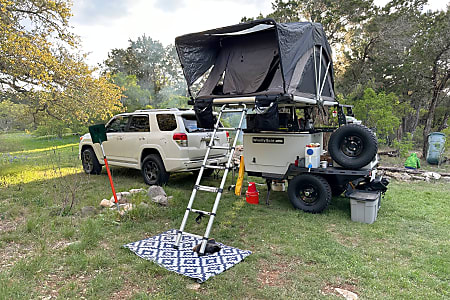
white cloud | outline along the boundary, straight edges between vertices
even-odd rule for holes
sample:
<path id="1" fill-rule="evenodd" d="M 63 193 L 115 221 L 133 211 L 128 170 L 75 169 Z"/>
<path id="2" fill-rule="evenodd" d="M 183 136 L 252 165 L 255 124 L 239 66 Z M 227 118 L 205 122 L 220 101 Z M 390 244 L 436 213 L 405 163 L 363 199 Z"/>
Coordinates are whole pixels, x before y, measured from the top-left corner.
<path id="1" fill-rule="evenodd" d="M 271 12 L 271 0 L 151 0 L 136 0 L 130 1 L 112 0 L 81 0 L 75 1 L 73 10 L 74 16 L 71 21 L 75 33 L 81 37 L 84 52 L 89 52 L 88 61 L 92 66 L 105 60 L 109 51 L 114 48 L 127 48 L 129 39 L 136 39 L 144 34 L 163 43 L 164 45 L 173 44 L 176 36 L 235 24 L 240 22 L 242 17 L 255 17 L 261 13 L 266 14 Z"/>

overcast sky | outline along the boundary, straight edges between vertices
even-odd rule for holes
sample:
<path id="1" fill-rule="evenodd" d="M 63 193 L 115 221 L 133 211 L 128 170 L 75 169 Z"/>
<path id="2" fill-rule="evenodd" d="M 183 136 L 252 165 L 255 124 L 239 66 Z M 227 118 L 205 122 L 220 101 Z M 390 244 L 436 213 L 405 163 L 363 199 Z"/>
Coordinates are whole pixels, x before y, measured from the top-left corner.
<path id="1" fill-rule="evenodd" d="M 92 65 L 103 62 L 107 57 L 107 53 L 114 48 L 127 48 L 129 38 L 134 40 L 145 34 L 153 39 L 158 40 L 165 45 L 173 44 L 175 37 L 185 34 L 239 23 L 243 16 L 254 17 L 260 14 L 266 15 L 272 11 L 271 0 L 126 0 L 74 0 L 73 15 L 70 22 L 73 27 L 73 32 L 81 37 L 83 52 L 89 53 L 88 63 Z M 448 0 L 430 0 L 430 9 L 444 8 Z M 381 4 L 388 2 L 388 0 L 375 0 L 376 3 Z"/>

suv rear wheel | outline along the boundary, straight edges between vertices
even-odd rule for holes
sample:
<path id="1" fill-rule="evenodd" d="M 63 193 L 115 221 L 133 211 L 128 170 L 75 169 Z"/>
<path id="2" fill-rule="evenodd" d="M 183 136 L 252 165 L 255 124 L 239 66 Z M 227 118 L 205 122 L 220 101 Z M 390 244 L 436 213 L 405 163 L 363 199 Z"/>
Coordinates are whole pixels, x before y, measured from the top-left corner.
<path id="1" fill-rule="evenodd" d="M 161 159 L 158 155 L 154 154 L 149 154 L 151 155 L 146 156 L 143 161 L 141 171 L 145 182 L 150 185 L 162 185 L 167 183 L 169 178 L 169 173 L 167 173 L 163 163 Z"/>
<path id="2" fill-rule="evenodd" d="M 83 150 L 81 155 L 82 165 L 85 173 L 88 174 L 93 174 L 97 175 L 101 173 L 102 169 L 102 166 L 99 162 L 97 158 L 93 149 L 89 147 Z"/>

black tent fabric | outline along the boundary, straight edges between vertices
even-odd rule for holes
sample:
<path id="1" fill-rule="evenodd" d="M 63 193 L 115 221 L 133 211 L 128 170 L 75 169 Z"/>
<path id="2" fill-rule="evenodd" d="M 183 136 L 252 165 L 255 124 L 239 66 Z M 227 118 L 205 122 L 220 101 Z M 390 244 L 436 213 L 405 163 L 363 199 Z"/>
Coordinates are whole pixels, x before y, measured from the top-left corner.
<path id="1" fill-rule="evenodd" d="M 221 97 L 235 97 L 259 95 L 288 95 L 305 97 L 313 99 L 319 95 L 325 100 L 334 100 L 334 77 L 332 63 L 332 53 L 321 24 L 308 22 L 292 23 L 277 23 L 271 19 L 264 19 L 177 37 L 175 43 L 184 74 L 189 88 L 203 75 L 208 76 L 195 99 L 207 99 Z"/>

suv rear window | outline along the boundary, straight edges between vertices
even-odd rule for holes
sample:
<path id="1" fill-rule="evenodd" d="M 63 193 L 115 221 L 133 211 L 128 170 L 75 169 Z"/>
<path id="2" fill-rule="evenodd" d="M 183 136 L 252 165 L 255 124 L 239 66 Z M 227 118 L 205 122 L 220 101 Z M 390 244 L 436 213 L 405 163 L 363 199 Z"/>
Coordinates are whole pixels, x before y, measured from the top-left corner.
<path id="1" fill-rule="evenodd" d="M 196 116 L 194 115 L 184 115 L 182 116 L 183 122 L 187 132 L 209 131 L 213 131 L 211 129 L 199 128 L 197 123 Z M 221 123 L 219 121 L 219 127 L 223 127 Z"/>
<path id="2" fill-rule="evenodd" d="M 177 127 L 177 123 L 174 114 L 157 114 L 156 119 L 157 117 L 158 128 L 159 126 L 160 131 L 172 131 L 176 129 Z"/>

